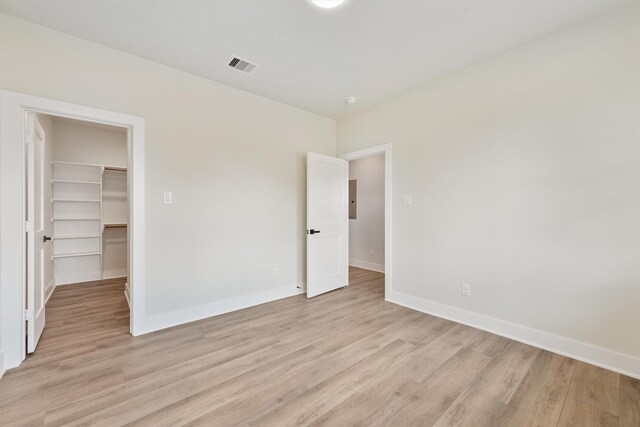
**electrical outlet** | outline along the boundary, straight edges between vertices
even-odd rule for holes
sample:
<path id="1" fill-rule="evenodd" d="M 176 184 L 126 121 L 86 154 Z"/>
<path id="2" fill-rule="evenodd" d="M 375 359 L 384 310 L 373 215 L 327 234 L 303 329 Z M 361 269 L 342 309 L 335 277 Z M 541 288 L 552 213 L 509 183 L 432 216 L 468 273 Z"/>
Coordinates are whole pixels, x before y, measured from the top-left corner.
<path id="1" fill-rule="evenodd" d="M 278 278 L 279 276 L 279 269 L 276 267 L 274 267 L 273 270 L 273 276 L 274 278 Z"/>
<path id="2" fill-rule="evenodd" d="M 468 297 L 472 296 L 471 295 L 471 286 L 468 284 L 463 284 L 462 287 L 462 295 Z"/>

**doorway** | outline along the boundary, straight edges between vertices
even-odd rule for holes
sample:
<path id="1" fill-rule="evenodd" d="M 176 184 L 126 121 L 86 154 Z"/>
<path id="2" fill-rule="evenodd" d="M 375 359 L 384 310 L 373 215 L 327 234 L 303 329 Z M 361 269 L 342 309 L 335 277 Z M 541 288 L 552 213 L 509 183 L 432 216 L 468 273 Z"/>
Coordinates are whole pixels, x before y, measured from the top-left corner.
<path id="1" fill-rule="evenodd" d="M 34 352 L 45 327 L 47 303 L 58 287 L 53 309 L 62 313 L 56 316 L 55 322 L 73 323 L 73 316 L 87 316 L 96 312 L 102 298 L 105 306 L 112 302 L 110 310 L 115 313 L 126 311 L 130 298 L 128 275 L 128 244 L 127 231 L 129 219 L 128 170 L 128 137 L 126 128 L 27 111 L 27 155 L 25 167 L 27 174 L 26 206 L 28 226 L 27 233 L 26 297 L 27 339 L 27 353 Z M 124 295 L 114 298 L 114 293 L 119 290 Z M 66 305 L 75 308 L 66 311 Z M 105 318 L 103 326 L 111 320 Z M 61 286 L 69 287 L 62 292 Z"/>
<path id="2" fill-rule="evenodd" d="M 369 289 L 384 296 L 384 254 L 385 250 L 384 241 L 385 191 L 384 154 L 378 154 L 349 161 L 349 284 L 359 289 Z"/>
<path id="3" fill-rule="evenodd" d="M 340 158 L 349 162 L 349 252 L 350 282 L 353 275 L 374 277 L 380 273 L 384 274 L 384 291 L 385 299 L 391 293 L 392 279 L 392 244 L 392 144 L 386 144 L 366 149 L 342 154 Z"/>
<path id="4" fill-rule="evenodd" d="M 383 156 L 384 170 L 384 221 L 384 250 L 384 294 L 386 299 L 392 288 L 392 172 L 392 156 L 391 143 L 367 149 L 344 154 L 338 158 L 314 153 L 307 153 L 307 275 L 306 292 L 308 299 L 349 285 L 349 209 L 349 167 L 348 162 L 379 155 Z"/>
<path id="5" fill-rule="evenodd" d="M 384 197 L 384 154 L 375 155 L 349 161 L 349 266 L 377 272 L 384 273 L 384 216 L 385 212 Z"/>
<path id="6" fill-rule="evenodd" d="M 26 201 L 28 181 L 26 164 L 29 151 L 29 137 L 27 133 L 30 115 L 39 114 L 61 119 L 79 120 L 94 125 L 117 127 L 126 134 L 126 155 L 127 167 L 126 190 L 129 202 L 127 210 L 129 222 L 126 229 L 128 251 L 126 255 L 127 271 L 127 282 L 130 288 L 129 331 L 132 335 L 144 334 L 144 292 L 145 288 L 144 253 L 144 138 L 144 118 L 8 91 L 0 91 L 0 191 L 3 207 L 0 213 L 0 232 L 3 237 L 0 242 L 0 300 L 2 304 L 1 319 L 5 365 L 7 369 L 19 366 L 27 355 L 26 341 L 29 311 L 25 309 L 28 305 L 27 283 L 29 279 L 37 276 L 27 274 L 29 250 L 28 239 L 27 205 Z M 57 207 L 44 198 L 43 207 L 49 205 L 64 217 L 79 220 L 73 216 L 71 206 Z M 87 186 L 96 185 L 95 180 L 70 178 L 68 174 L 62 181 L 87 181 Z M 86 207 L 77 209 L 87 215 L 87 221 L 95 219 L 88 215 L 96 209 Z M 42 306 L 48 295 L 45 291 L 48 284 L 43 273 Z M 76 188 L 79 200 L 84 192 Z M 44 245 L 53 244 L 42 237 Z M 42 319 L 46 319 L 46 309 L 42 314 Z M 38 293 L 34 291 L 30 294 L 35 297 Z M 93 169 L 103 172 L 102 167 Z M 88 167 L 83 171 L 88 172 L 92 168 Z M 95 252 L 87 251 L 92 257 Z M 43 188 L 53 183 L 47 182 Z M 88 238 L 89 232 L 82 236 Z M 67 185 L 67 196 L 70 191 Z M 35 327 L 39 324 L 33 321 Z"/>

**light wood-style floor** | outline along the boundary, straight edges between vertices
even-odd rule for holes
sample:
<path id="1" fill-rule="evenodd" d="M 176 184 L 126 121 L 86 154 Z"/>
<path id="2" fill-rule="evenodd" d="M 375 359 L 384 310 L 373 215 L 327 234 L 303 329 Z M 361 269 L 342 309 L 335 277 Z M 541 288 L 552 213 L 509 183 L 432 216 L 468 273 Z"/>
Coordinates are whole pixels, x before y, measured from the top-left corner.
<path id="1" fill-rule="evenodd" d="M 121 282 L 58 287 L 47 306 L 47 326 L 36 353 L 0 380 L 0 425 L 192 425 L 215 426 L 248 425 L 271 426 L 303 425 L 474 426 L 640 426 L 640 381 L 449 321 L 420 313 L 383 301 L 383 274 L 352 268 L 350 287 L 309 300 L 298 296 L 136 338 L 128 336 L 128 311 Z"/>

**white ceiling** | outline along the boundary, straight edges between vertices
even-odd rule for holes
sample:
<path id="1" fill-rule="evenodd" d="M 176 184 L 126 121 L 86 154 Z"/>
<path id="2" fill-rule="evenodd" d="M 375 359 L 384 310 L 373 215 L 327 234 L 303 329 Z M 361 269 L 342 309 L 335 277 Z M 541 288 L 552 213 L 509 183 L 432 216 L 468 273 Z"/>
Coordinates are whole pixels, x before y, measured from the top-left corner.
<path id="1" fill-rule="evenodd" d="M 324 10 L 310 5 L 307 0 L 1 0 L 0 8 L 7 13 L 238 88 L 330 117 L 338 117 L 417 86 L 424 82 L 609 10 L 630 0 L 348 0 L 338 9 Z M 227 67 L 228 62 L 234 55 L 257 64 L 257 68 L 249 75 Z M 358 102 L 352 107 L 344 102 L 347 96 L 358 96 Z"/>

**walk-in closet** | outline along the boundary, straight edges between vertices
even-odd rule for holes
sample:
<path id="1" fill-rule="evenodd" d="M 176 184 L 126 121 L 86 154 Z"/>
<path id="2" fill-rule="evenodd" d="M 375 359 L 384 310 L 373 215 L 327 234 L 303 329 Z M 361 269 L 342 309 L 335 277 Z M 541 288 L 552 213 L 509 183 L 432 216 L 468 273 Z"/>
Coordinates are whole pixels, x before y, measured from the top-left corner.
<path id="1" fill-rule="evenodd" d="M 128 273 L 127 256 L 128 247 L 127 242 L 128 212 L 127 129 L 69 119 L 40 115 L 40 120 L 47 134 L 47 146 L 49 162 L 51 190 L 51 204 L 50 215 L 52 247 L 51 254 L 53 286 L 84 283 L 116 278 L 126 279 Z M 129 300 L 127 286 L 124 292 Z"/>

